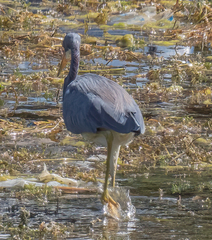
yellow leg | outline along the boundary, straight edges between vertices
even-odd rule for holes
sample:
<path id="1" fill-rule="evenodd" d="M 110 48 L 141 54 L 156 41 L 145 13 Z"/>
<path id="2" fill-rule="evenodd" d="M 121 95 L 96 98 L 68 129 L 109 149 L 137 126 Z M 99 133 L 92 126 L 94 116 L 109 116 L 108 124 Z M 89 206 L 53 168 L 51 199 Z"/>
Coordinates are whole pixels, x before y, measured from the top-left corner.
<path id="1" fill-rule="evenodd" d="M 112 178 L 112 185 L 114 189 L 115 186 L 115 181 L 116 171 L 116 167 L 118 166 L 115 166 L 114 172 L 114 176 Z"/>
<path id="2" fill-rule="evenodd" d="M 107 132 L 105 135 L 105 136 L 107 140 L 107 146 L 108 144 L 107 153 L 107 157 L 106 166 L 107 164 L 105 179 L 104 187 L 104 191 L 102 197 L 102 202 L 105 203 L 110 203 L 115 206 L 117 207 L 119 204 L 115 202 L 109 194 L 108 191 L 108 181 L 110 169 L 110 155 L 113 153 L 111 152 L 113 140 L 113 136 L 111 132 Z M 113 177 L 113 186 L 115 186 L 115 177 Z"/>

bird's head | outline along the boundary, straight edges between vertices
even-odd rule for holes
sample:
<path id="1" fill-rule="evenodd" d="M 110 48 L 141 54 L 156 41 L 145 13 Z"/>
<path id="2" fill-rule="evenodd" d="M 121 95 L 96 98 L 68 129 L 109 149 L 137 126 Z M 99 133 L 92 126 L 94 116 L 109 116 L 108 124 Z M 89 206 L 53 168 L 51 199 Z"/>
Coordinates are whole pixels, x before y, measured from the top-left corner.
<path id="1" fill-rule="evenodd" d="M 65 67 L 68 61 L 69 62 L 71 59 L 71 53 L 72 51 L 77 52 L 79 52 L 81 42 L 81 38 L 78 34 L 74 33 L 68 33 L 65 37 L 63 41 L 63 51 L 64 51 L 61 63 L 58 72 L 57 76 L 59 76 L 61 72 Z"/>

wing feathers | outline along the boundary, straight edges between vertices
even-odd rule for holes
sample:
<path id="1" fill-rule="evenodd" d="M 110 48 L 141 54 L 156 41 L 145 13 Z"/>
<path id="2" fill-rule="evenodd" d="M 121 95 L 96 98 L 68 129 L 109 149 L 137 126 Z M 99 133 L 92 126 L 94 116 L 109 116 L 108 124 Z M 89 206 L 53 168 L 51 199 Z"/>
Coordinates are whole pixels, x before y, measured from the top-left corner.
<path id="1" fill-rule="evenodd" d="M 120 86 L 116 83 L 101 76 L 93 74 L 87 74 L 78 77 L 78 79 L 70 83 L 64 95 L 63 106 L 63 112 L 64 120 L 68 130 L 74 133 L 92 132 L 96 132 L 98 128 L 102 128 L 111 129 L 118 132 L 123 133 L 135 132 L 139 133 L 144 132 L 144 124 L 142 115 L 137 105 L 131 96 Z"/>

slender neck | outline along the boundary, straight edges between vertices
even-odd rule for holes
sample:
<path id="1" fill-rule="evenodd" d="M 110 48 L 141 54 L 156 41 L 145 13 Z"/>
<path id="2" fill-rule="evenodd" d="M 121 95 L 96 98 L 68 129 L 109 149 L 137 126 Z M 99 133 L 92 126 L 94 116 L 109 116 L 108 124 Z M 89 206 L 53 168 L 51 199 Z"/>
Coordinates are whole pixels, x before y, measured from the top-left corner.
<path id="1" fill-rule="evenodd" d="M 78 72 L 79 65 L 80 59 L 80 50 L 79 46 L 74 46 L 71 50 L 71 61 L 70 70 L 68 76 L 70 82 L 76 79 Z"/>
<path id="2" fill-rule="evenodd" d="M 64 82 L 64 92 L 69 84 L 70 83 L 76 79 L 78 72 L 79 65 L 80 59 L 80 50 L 79 46 L 74 46 L 71 50 L 71 63 L 69 73 Z"/>

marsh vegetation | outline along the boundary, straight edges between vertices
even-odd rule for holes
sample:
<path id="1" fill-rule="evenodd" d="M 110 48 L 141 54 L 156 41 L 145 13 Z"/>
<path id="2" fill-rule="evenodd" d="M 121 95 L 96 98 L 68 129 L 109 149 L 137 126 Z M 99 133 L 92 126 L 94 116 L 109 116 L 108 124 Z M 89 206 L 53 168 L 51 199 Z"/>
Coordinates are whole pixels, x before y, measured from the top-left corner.
<path id="1" fill-rule="evenodd" d="M 119 1 L 75 0 L 57 1 L 51 0 L 33 1 L 15 0 L 17 1 L 0 0 L 0 191 L 0 239 L 187 239 L 211 239 L 212 159 L 212 54 L 211 45 L 212 7 L 210 1 Z M 61 105 L 63 81 L 69 70 L 68 66 L 58 78 L 57 73 L 62 53 L 62 39 L 68 31 L 80 33 L 82 40 L 79 74 L 90 72 L 105 76 L 120 84 L 131 94 L 142 110 L 145 119 L 146 133 L 138 137 L 128 146 L 122 148 L 118 164 L 117 177 L 118 186 L 130 190 L 130 196 L 136 211 L 135 217 L 129 221 L 119 222 L 104 216 L 103 209 L 97 189 L 104 180 L 106 150 L 87 142 L 80 136 L 68 133 L 63 122 Z M 64 182 L 49 184 L 43 182 L 39 177 L 44 168 L 44 162 L 50 174 L 57 174 L 63 178 L 77 180 L 85 190 L 80 192 L 60 188 Z M 45 182 L 53 182 L 52 178 Z"/>

